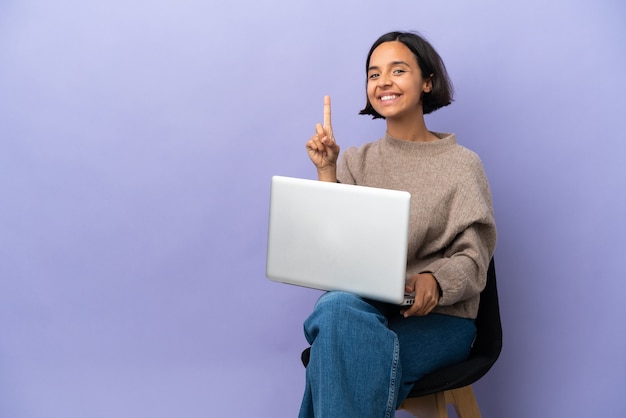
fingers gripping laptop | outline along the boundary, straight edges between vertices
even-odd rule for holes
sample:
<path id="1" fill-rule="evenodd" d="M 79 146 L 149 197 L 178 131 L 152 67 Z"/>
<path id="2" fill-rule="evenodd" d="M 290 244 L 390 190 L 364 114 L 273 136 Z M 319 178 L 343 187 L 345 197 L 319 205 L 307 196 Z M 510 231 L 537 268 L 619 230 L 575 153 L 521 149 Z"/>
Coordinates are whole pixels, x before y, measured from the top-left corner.
<path id="1" fill-rule="evenodd" d="M 266 274 L 270 280 L 327 291 L 338 290 L 351 292 L 366 298 L 401 305 L 409 305 L 413 303 L 412 297 L 404 293 L 405 287 L 409 217 L 411 195 L 407 192 L 278 176 L 273 176 L 271 185 Z"/>

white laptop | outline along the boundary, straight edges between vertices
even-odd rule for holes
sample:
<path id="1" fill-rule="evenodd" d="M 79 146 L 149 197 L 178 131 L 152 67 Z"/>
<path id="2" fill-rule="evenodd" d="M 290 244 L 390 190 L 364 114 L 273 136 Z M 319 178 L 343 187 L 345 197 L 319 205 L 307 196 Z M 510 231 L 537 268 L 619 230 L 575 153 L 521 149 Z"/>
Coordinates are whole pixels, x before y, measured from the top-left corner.
<path id="1" fill-rule="evenodd" d="M 266 276 L 274 281 L 328 291 L 339 290 L 351 292 L 370 299 L 401 305 L 412 304 L 412 298 L 405 296 L 405 287 L 410 198 L 409 192 L 277 176 L 273 176 L 271 184 L 270 209 L 267 253 Z"/>

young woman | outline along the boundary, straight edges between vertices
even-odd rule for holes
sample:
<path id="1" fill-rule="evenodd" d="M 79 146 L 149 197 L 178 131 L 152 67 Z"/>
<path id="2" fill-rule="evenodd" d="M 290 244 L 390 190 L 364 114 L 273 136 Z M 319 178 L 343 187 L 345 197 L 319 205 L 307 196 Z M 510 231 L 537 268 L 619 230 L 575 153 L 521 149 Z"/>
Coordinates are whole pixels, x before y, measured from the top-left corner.
<path id="1" fill-rule="evenodd" d="M 457 144 L 454 134 L 432 132 L 427 129 L 423 116 L 452 102 L 452 87 L 440 56 L 428 42 L 415 33 L 393 32 L 381 36 L 371 48 L 366 61 L 366 107 L 359 113 L 386 119 L 386 134 L 377 141 L 346 150 L 339 159 L 340 149 L 332 133 L 330 98 L 324 98 L 324 123 L 316 125 L 315 133 L 306 144 L 307 151 L 317 170 L 319 180 L 408 191 L 412 195 L 406 290 L 415 293 L 415 304 L 406 308 L 365 300 L 353 294 L 342 292 L 329 292 L 322 296 L 304 325 L 306 338 L 312 346 L 306 373 L 306 386 L 299 418 L 372 418 L 391 417 L 410 391 L 413 383 L 432 370 L 467 359 L 476 332 L 474 324 L 479 302 L 479 294 L 485 285 L 487 268 L 495 247 L 496 233 L 490 190 L 480 159 L 471 151 Z"/>

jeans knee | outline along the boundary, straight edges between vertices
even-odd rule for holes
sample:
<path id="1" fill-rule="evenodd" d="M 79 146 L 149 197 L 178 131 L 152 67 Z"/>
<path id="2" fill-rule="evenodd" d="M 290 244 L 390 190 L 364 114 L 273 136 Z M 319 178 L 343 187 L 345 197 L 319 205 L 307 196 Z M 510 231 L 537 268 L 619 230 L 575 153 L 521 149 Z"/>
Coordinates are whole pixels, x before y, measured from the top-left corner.
<path id="1" fill-rule="evenodd" d="M 305 334 L 309 337 L 315 338 L 319 332 L 328 333 L 335 335 L 348 335 L 353 333 L 362 327 L 370 329 L 374 323 L 386 325 L 387 319 L 374 307 L 357 295 L 348 292 L 334 291 L 325 294 L 319 299 L 311 315 L 305 322 Z"/>
<path id="2" fill-rule="evenodd" d="M 363 299 L 355 294 L 341 291 L 332 291 L 325 294 L 319 299 L 315 306 L 314 311 L 315 314 L 326 318 L 331 323 L 353 322 L 364 317 L 376 316 L 380 312 Z"/>
<path id="3" fill-rule="evenodd" d="M 357 306 L 364 302 L 360 297 L 352 293 L 340 291 L 332 291 L 326 293 L 320 297 L 316 304 L 315 309 L 331 310 L 332 309 L 343 309 L 357 305 Z"/>

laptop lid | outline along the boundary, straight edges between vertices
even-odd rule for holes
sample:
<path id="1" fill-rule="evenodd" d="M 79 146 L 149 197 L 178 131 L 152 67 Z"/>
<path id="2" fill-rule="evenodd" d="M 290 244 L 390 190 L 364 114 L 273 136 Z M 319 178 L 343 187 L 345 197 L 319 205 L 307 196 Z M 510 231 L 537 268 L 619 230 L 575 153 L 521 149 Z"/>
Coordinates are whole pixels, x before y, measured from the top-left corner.
<path id="1" fill-rule="evenodd" d="M 273 281 L 323 290 L 340 290 L 352 292 L 364 297 L 386 302 L 401 304 L 404 299 L 410 203 L 410 194 L 407 192 L 278 176 L 273 176 L 271 183 L 270 208 L 267 255 L 266 276 Z"/>

